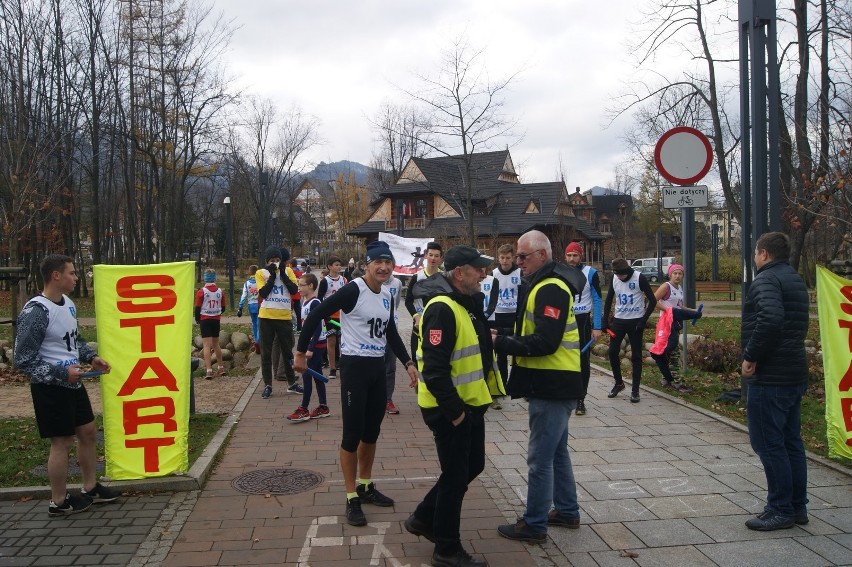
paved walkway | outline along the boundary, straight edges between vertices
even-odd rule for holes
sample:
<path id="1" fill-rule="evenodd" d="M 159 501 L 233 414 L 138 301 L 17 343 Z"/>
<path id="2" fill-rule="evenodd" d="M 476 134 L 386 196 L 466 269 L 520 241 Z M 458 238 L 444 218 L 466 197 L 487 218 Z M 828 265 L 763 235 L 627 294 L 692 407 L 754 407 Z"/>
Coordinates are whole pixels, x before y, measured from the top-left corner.
<path id="1" fill-rule="evenodd" d="M 809 466 L 810 524 L 768 534 L 747 530 L 742 523 L 763 508 L 765 477 L 742 428 L 667 396 L 643 391 L 641 404 L 631 404 L 623 394 L 614 400 L 605 398 L 612 381 L 603 369 L 595 369 L 585 416 L 570 419 L 571 448 L 583 517 L 580 530 L 552 529 L 546 545 L 527 545 L 499 538 L 494 527 L 513 520 L 522 511 L 526 490 L 527 415 L 524 400 L 507 401 L 502 410 L 487 413 L 487 460 L 485 472 L 473 483 L 465 501 L 462 524 L 464 545 L 472 552 L 484 555 L 492 566 L 758 565 L 789 566 L 852 565 L 852 479 L 844 470 L 811 461 Z M 393 508 L 364 507 L 370 525 L 358 528 L 343 524 L 343 488 L 336 457 L 340 436 L 339 389 L 335 380 L 330 381 L 329 396 L 333 417 L 292 425 L 283 418 L 300 402 L 278 385 L 271 400 L 260 399 L 258 378 L 252 381 L 232 437 L 203 490 L 158 494 L 134 491 L 120 501 L 70 518 L 48 519 L 44 500 L 0 501 L 0 565 L 185 565 L 412 566 L 429 565 L 432 544 L 406 532 L 401 524 L 434 481 L 438 469 L 433 442 L 399 370 L 396 401 L 402 413 L 385 419 L 374 472 L 375 483 L 398 502 Z M 231 485 L 241 474 L 275 468 L 313 471 L 324 478 L 317 488 L 293 495 L 243 494 Z"/>

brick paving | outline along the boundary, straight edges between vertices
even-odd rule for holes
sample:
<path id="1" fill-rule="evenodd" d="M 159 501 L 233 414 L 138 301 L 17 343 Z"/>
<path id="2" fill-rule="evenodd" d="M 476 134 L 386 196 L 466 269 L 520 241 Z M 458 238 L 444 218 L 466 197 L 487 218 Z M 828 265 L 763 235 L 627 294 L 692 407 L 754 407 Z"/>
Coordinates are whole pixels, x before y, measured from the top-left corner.
<path id="1" fill-rule="evenodd" d="M 612 379 L 598 367 L 591 382 L 587 416 L 570 418 L 570 443 L 582 514 L 580 530 L 551 529 L 545 545 L 527 545 L 498 538 L 495 528 L 522 513 L 526 489 L 527 415 L 524 400 L 504 401 L 504 409 L 487 412 L 486 469 L 469 490 L 463 511 L 462 538 L 469 551 L 484 555 L 492 566 L 740 565 L 807 566 L 852 564 L 852 484 L 848 470 L 816 458 L 809 463 L 810 524 L 767 534 L 747 530 L 742 523 L 762 508 L 765 496 L 765 478 L 743 427 L 665 395 L 643 390 L 641 403 L 632 405 L 624 394 L 613 400 L 605 398 Z M 0 501 L 0 565 L 164 565 L 427 566 L 433 545 L 406 532 L 401 524 L 434 481 L 438 468 L 433 443 L 400 370 L 395 401 L 402 414 L 385 418 L 373 477 L 380 489 L 396 499 L 394 508 L 364 507 L 370 525 L 357 528 L 343 524 L 343 486 L 336 459 L 340 433 L 338 381 L 330 381 L 329 396 L 333 417 L 292 425 L 283 418 L 299 404 L 298 396 L 285 394 L 279 383 L 271 400 L 260 399 L 257 377 L 249 384 L 247 401 L 231 438 L 203 489 L 165 494 L 132 493 L 119 501 L 70 518 L 48 519 L 45 500 Z M 267 468 L 295 468 L 321 473 L 325 480 L 315 489 L 292 495 L 248 495 L 234 489 L 231 482 L 242 473 Z"/>

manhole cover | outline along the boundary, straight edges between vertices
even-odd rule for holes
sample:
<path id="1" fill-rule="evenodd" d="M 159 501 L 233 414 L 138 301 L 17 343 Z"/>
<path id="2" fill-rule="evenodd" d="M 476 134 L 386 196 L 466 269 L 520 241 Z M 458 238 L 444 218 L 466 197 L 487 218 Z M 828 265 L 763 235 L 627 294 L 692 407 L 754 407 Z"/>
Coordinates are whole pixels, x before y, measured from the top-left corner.
<path id="1" fill-rule="evenodd" d="M 310 490 L 324 482 L 324 477 L 320 474 L 312 471 L 293 469 L 260 469 L 237 476 L 231 483 L 233 488 L 241 492 L 249 494 L 294 494 Z"/>

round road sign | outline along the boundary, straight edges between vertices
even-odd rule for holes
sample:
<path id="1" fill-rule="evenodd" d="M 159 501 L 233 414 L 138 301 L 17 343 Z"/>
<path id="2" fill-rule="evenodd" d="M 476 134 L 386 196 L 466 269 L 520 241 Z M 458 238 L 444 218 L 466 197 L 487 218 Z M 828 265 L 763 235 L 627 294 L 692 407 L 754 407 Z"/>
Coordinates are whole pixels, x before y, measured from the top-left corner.
<path id="1" fill-rule="evenodd" d="M 692 185 L 704 177 L 711 168 L 713 160 L 712 148 L 706 136 L 694 128 L 681 126 L 672 129 L 663 134 L 655 147 L 654 157 L 656 167 L 661 175 L 671 183 L 679 185 Z"/>

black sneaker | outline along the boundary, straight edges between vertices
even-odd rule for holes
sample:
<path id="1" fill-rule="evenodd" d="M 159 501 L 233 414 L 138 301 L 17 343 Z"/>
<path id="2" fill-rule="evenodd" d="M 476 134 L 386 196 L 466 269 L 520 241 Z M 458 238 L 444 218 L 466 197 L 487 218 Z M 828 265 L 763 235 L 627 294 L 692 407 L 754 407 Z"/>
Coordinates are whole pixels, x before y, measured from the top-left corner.
<path id="1" fill-rule="evenodd" d="M 304 394 L 304 390 L 303 390 L 302 386 L 297 383 L 294 383 L 288 387 L 286 391 L 288 392 L 286 393 Z"/>
<path id="2" fill-rule="evenodd" d="M 431 526 L 430 526 L 425 522 L 419 519 L 412 513 L 404 523 L 404 526 L 407 531 L 412 534 L 423 537 L 435 544 L 436 539 Z"/>
<path id="3" fill-rule="evenodd" d="M 115 501 L 121 496 L 121 492 L 103 486 L 99 483 L 96 483 L 95 487 L 90 491 L 86 491 L 85 489 L 81 489 L 81 493 L 82 495 L 91 499 L 93 503 L 97 504 L 111 502 Z"/>
<path id="4" fill-rule="evenodd" d="M 260 396 L 264 399 L 268 399 L 271 395 L 272 391 L 272 387 L 270 385 L 266 385 L 268 386 L 265 386 Z"/>
<path id="5" fill-rule="evenodd" d="M 366 518 L 361 509 L 361 501 L 359 497 L 354 497 L 350 499 L 347 499 L 346 508 L 346 519 L 348 524 L 355 526 L 363 526 L 367 524 Z"/>
<path id="6" fill-rule="evenodd" d="M 637 392 L 632 392 L 630 398 L 630 402 L 633 403 L 638 403 L 640 400 L 640 394 Z"/>
<path id="7" fill-rule="evenodd" d="M 615 398 L 619 393 L 625 389 L 625 385 L 624 382 L 617 382 L 613 387 L 606 397 L 611 398 Z"/>
<path id="8" fill-rule="evenodd" d="M 359 498 L 365 503 L 371 504 L 382 507 L 389 507 L 394 505 L 394 500 L 381 493 L 375 488 L 375 484 L 371 482 L 370 484 L 365 487 L 364 485 L 359 483 L 356 489 Z"/>
<path id="9" fill-rule="evenodd" d="M 75 514 L 87 510 L 92 504 L 91 498 L 83 495 L 71 495 L 67 492 L 64 502 L 58 505 L 51 500 L 49 504 L 48 515 L 51 517 L 55 517 Z"/>
<path id="10" fill-rule="evenodd" d="M 498 534 L 505 538 L 520 541 L 525 541 L 531 543 L 544 543 L 547 538 L 546 532 L 538 533 L 532 531 L 523 519 L 519 519 L 515 524 L 502 525 L 498 526 Z"/>
<path id="11" fill-rule="evenodd" d="M 330 368 L 328 377 L 331 379 L 336 378 L 337 376 L 337 369 L 335 368 L 336 369 L 331 369 Z"/>
<path id="12" fill-rule="evenodd" d="M 580 399 L 582 400 L 578 400 L 578 401 L 575 413 L 576 415 L 581 416 L 586 414 L 586 406 L 585 408 L 584 400 Z"/>
<path id="13" fill-rule="evenodd" d="M 789 517 L 780 515 L 773 512 L 764 512 L 745 522 L 747 528 L 758 531 L 773 531 L 781 529 L 786 529 L 794 527 L 796 523 L 794 519 Z"/>
<path id="14" fill-rule="evenodd" d="M 475 559 L 463 549 L 461 549 L 453 553 L 445 555 L 434 551 L 431 563 L 433 567 L 488 567 L 487 561 Z"/>
<path id="15" fill-rule="evenodd" d="M 566 527 L 570 529 L 579 529 L 580 525 L 580 518 L 575 518 L 561 515 L 557 510 L 553 509 L 549 511 L 547 518 L 547 524 L 550 526 Z"/>

